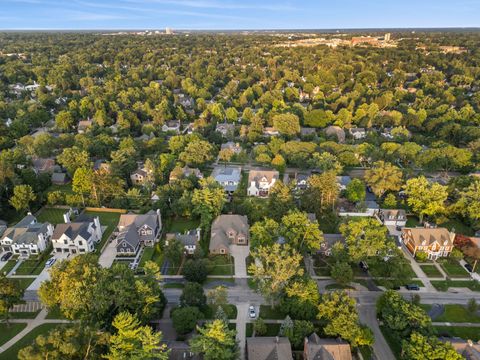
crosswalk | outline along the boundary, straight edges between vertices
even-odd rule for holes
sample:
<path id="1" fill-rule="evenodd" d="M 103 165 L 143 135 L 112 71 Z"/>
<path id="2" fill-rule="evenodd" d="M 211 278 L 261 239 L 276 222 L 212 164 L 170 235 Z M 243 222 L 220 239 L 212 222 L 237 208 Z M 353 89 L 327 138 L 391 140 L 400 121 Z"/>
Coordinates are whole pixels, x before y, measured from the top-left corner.
<path id="1" fill-rule="evenodd" d="M 42 309 L 43 307 L 42 303 L 39 301 L 26 301 L 26 303 L 22 304 L 18 304 L 13 307 L 10 311 L 11 312 L 36 312 Z"/>

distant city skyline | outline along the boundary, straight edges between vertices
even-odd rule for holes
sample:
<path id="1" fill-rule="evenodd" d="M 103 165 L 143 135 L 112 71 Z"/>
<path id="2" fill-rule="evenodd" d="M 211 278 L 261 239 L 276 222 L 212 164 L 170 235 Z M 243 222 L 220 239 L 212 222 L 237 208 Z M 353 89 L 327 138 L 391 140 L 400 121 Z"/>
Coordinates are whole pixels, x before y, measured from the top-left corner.
<path id="1" fill-rule="evenodd" d="M 94 0 L 0 0 L 0 30 L 56 30 L 121 29 L 154 30 L 167 28 L 190 30 L 296 29 L 400 28 L 437 28 L 460 27 L 480 27 L 480 0 L 405 0 L 401 1 L 377 0 L 337 0 L 333 1 L 315 0 L 296 1 L 278 0 Z"/>

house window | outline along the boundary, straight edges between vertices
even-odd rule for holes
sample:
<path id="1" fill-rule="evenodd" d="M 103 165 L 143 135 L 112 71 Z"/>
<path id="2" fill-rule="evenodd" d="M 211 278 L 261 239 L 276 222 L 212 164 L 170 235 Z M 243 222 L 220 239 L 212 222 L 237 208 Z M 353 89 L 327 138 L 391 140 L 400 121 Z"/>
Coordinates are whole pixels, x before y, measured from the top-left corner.
<path id="1" fill-rule="evenodd" d="M 31 253 L 37 253 L 37 250 L 33 249 L 32 248 Z"/>
<path id="2" fill-rule="evenodd" d="M 79 241 L 78 243 L 79 245 L 83 245 L 83 241 Z"/>
<path id="3" fill-rule="evenodd" d="M 120 251 L 122 253 L 124 253 L 125 252 L 123 248 L 121 248 Z M 125 244 L 124 243 L 124 245 L 125 245 Z"/>
<path id="4" fill-rule="evenodd" d="M 153 232 L 150 230 L 149 229 L 146 233 L 149 235 L 152 235 Z"/>
<path id="5" fill-rule="evenodd" d="M 223 254 L 225 254 L 225 249 L 221 248 L 223 249 L 220 249 L 220 253 Z"/>
<path id="6" fill-rule="evenodd" d="M 241 244 L 245 243 L 245 238 L 243 237 L 238 237 L 238 243 L 243 243 Z"/>
<path id="7" fill-rule="evenodd" d="M 62 249 L 61 248 L 57 248 L 54 250 L 58 253 L 62 252 Z"/>
<path id="8" fill-rule="evenodd" d="M 124 243 L 121 245 L 125 248 L 127 245 L 128 244 Z"/>
<path id="9" fill-rule="evenodd" d="M 68 244 L 68 241 L 66 240 L 64 240 L 64 244 Z"/>
<path id="10" fill-rule="evenodd" d="M 84 250 L 83 248 L 78 250 L 82 253 L 86 252 L 85 251 L 85 249 Z"/>

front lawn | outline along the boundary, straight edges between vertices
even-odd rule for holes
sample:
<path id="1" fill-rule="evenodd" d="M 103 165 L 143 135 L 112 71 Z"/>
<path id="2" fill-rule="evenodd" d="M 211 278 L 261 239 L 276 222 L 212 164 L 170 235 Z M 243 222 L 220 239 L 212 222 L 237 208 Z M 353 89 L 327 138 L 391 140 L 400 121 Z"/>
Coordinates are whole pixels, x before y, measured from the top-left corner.
<path id="1" fill-rule="evenodd" d="M 142 269 L 144 265 L 147 261 L 151 261 L 153 257 L 153 255 L 155 251 L 155 247 L 144 247 L 143 253 L 140 261 L 138 267 L 138 269 Z M 159 266 L 161 265 L 160 263 Z"/>
<path id="2" fill-rule="evenodd" d="M 65 223 L 63 216 L 68 210 L 69 209 L 65 209 L 49 208 L 45 207 L 40 210 L 40 211 L 36 217 L 37 217 L 38 222 L 48 222 L 54 225 Z"/>
<path id="3" fill-rule="evenodd" d="M 260 305 L 260 310 L 259 315 L 262 319 L 275 320 L 283 320 L 286 316 L 286 315 L 282 313 L 278 307 L 276 308 L 272 308 L 271 306 L 267 305 Z"/>
<path id="4" fill-rule="evenodd" d="M 166 289 L 170 288 L 173 289 L 182 289 L 184 288 L 184 284 L 182 283 L 172 283 L 168 282 L 170 283 L 164 283 L 163 288 Z"/>
<path id="5" fill-rule="evenodd" d="M 10 312 L 9 317 L 12 319 L 34 319 L 38 315 L 41 310 L 38 310 L 34 312 Z"/>
<path id="6" fill-rule="evenodd" d="M 49 309 L 47 314 L 46 319 L 65 319 L 67 318 L 63 315 L 58 306 L 56 306 Z"/>
<path id="7" fill-rule="evenodd" d="M 33 278 L 9 278 L 9 279 L 17 284 L 21 289 L 25 290 L 32 284 L 35 279 L 35 278 L 31 277 Z"/>
<path id="8" fill-rule="evenodd" d="M 431 281 L 431 284 L 439 291 L 447 291 L 449 287 L 462 288 L 468 288 L 473 291 L 480 291 L 480 284 L 477 282 L 473 280 L 443 280 L 441 281 Z"/>
<path id="9" fill-rule="evenodd" d="M 1 268 L 2 273 L 8 274 L 13 268 L 15 265 L 17 261 L 18 260 L 8 260 L 7 262 L 2 269 Z"/>
<path id="10" fill-rule="evenodd" d="M 266 324 L 267 329 L 267 333 L 264 335 L 261 336 L 270 337 L 278 336 L 280 331 L 281 324 Z"/>
<path id="11" fill-rule="evenodd" d="M 391 330 L 385 326 L 380 326 L 381 331 L 385 339 L 394 355 L 396 359 L 399 359 L 402 351 L 402 345 L 401 341 L 399 341 L 397 337 L 393 336 L 393 334 Z"/>
<path id="12" fill-rule="evenodd" d="M 101 250 L 105 243 L 117 226 L 121 213 L 103 212 L 85 211 L 85 214 L 94 217 L 98 216 L 100 221 L 101 226 L 107 226 L 103 234 L 102 239 L 98 245 L 97 244 L 97 249 Z"/>
<path id="13" fill-rule="evenodd" d="M 16 270 L 15 274 L 18 275 L 38 275 L 42 272 L 45 267 L 46 257 L 50 257 L 50 253 L 49 251 L 46 255 L 38 259 L 30 259 L 24 260 L 21 264 Z"/>
<path id="14" fill-rule="evenodd" d="M 216 256 L 212 256 L 208 258 L 208 263 L 207 267 L 209 275 L 234 275 L 234 262 L 232 256 L 218 255 Z"/>
<path id="15" fill-rule="evenodd" d="M 235 305 L 231 304 L 226 304 L 222 306 L 228 319 L 236 319 L 237 315 L 237 309 Z M 205 319 L 206 319 L 210 320 L 214 318 L 218 308 L 210 305 L 204 310 Z"/>
<path id="16" fill-rule="evenodd" d="M 438 336 L 453 337 L 459 337 L 465 340 L 480 341 L 480 327 L 466 327 L 444 326 L 434 326 L 434 329 L 436 329 Z"/>
<path id="17" fill-rule="evenodd" d="M 443 277 L 441 273 L 437 268 L 436 266 L 432 264 L 433 265 L 420 265 L 420 267 L 427 277 L 433 278 L 438 277 L 440 278 Z"/>
<path id="18" fill-rule="evenodd" d="M 27 325 L 26 323 L 12 323 L 8 325 L 4 323 L 0 323 L 0 346 L 4 344 L 15 336 L 24 329 Z M 0 356 L 2 355 L 1 353 Z"/>
<path id="19" fill-rule="evenodd" d="M 444 260 L 440 262 L 441 265 L 443 269 L 449 277 L 468 277 L 468 273 L 464 267 L 457 261 L 448 259 L 449 260 Z"/>
<path id="20" fill-rule="evenodd" d="M 39 335 L 45 335 L 51 330 L 62 325 L 60 324 L 42 324 L 35 328 L 11 347 L 2 353 L 0 353 L 0 360 L 10 360 L 18 358 L 18 352 L 22 349 L 32 344 Z"/>
<path id="21" fill-rule="evenodd" d="M 480 316 L 476 314 L 473 314 L 468 311 L 465 306 L 457 304 L 445 304 L 445 310 L 443 314 L 436 318 L 435 317 L 435 322 L 450 322 L 459 323 L 463 322 L 478 323 L 480 322 Z M 478 328 L 479 333 L 480 332 L 480 328 Z"/>

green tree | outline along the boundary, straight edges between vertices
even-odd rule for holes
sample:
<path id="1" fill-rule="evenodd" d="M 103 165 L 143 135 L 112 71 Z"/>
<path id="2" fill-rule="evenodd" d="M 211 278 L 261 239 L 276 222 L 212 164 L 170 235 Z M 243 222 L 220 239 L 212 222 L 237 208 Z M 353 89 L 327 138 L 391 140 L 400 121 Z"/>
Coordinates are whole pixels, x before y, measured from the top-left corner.
<path id="1" fill-rule="evenodd" d="M 18 356 L 18 360 L 41 360 L 45 359 L 60 360 L 78 360 L 87 359 L 98 360 L 103 358 L 102 355 L 106 353 L 108 341 L 108 333 L 94 327 L 77 324 L 67 326 L 54 328 L 44 335 L 40 335 L 35 339 L 34 343 L 20 350 Z"/>
<path id="2" fill-rule="evenodd" d="M 234 153 L 232 149 L 226 148 L 220 150 L 218 156 L 219 160 L 224 162 L 225 167 L 226 165 L 226 163 L 230 161 L 234 155 Z"/>
<path id="3" fill-rule="evenodd" d="M 221 212 L 226 201 L 224 189 L 212 178 L 200 179 L 200 189 L 196 189 L 194 190 L 191 202 L 193 207 L 193 213 L 200 215 L 202 229 L 206 230 L 209 228 L 214 218 L 216 218 Z"/>
<path id="4" fill-rule="evenodd" d="M 214 289 L 210 290 L 207 294 L 207 300 L 208 304 L 213 306 L 215 307 L 222 306 L 228 303 L 227 298 L 227 291 L 226 287 L 223 286 L 219 286 Z"/>
<path id="5" fill-rule="evenodd" d="M 202 309 L 206 306 L 206 297 L 202 285 L 197 283 L 187 282 L 184 287 L 182 293 L 180 297 L 180 302 L 181 306 L 193 306 Z"/>
<path id="6" fill-rule="evenodd" d="M 384 258 L 380 257 L 376 257 L 370 258 L 368 262 L 369 266 L 369 274 L 384 286 L 387 288 L 393 288 L 404 285 L 410 282 L 412 279 L 411 269 L 409 265 L 409 261 L 400 252 L 396 252 L 393 256 L 389 256 Z"/>
<path id="7" fill-rule="evenodd" d="M 352 181 L 346 186 L 345 195 L 346 197 L 349 201 L 354 203 L 364 201 L 366 197 L 366 191 L 365 184 L 359 179 L 352 179 Z"/>
<path id="8" fill-rule="evenodd" d="M 238 358 L 238 347 L 235 338 L 236 330 L 229 330 L 227 325 L 222 320 L 213 320 L 215 321 L 206 323 L 204 327 L 198 329 L 198 335 L 194 336 L 189 342 L 191 351 L 197 354 L 201 354 L 205 360 L 233 360 Z"/>
<path id="9" fill-rule="evenodd" d="M 257 318 L 253 323 L 253 328 L 256 336 L 262 336 L 266 334 L 268 329 L 267 330 L 267 326 L 262 318 Z"/>
<path id="10" fill-rule="evenodd" d="M 367 183 L 372 189 L 375 194 L 380 197 L 387 191 L 397 191 L 401 188 L 402 182 L 402 174 L 401 170 L 397 167 L 387 162 L 379 161 L 374 163 L 373 167 L 365 172 L 365 178 Z"/>
<path id="11" fill-rule="evenodd" d="M 91 164 L 89 160 L 89 154 L 84 150 L 82 150 L 78 147 L 75 146 L 70 148 L 65 148 L 62 153 L 58 155 L 57 160 L 61 165 L 65 167 L 70 175 L 73 176 L 78 168 L 91 168 Z"/>
<path id="12" fill-rule="evenodd" d="M 319 216 L 323 213 L 332 209 L 333 209 L 339 194 L 339 188 L 336 181 L 336 173 L 331 171 L 320 174 L 311 176 L 308 181 L 308 187 L 303 196 L 303 203 Z"/>
<path id="13" fill-rule="evenodd" d="M 62 131 L 69 131 L 73 129 L 75 121 L 71 112 L 69 111 L 61 111 L 56 115 L 55 119 L 55 123 L 58 129 Z"/>
<path id="14" fill-rule="evenodd" d="M 291 318 L 287 315 L 283 321 L 282 322 L 279 331 L 279 336 L 286 337 L 292 337 L 294 324 Z"/>
<path id="15" fill-rule="evenodd" d="M 278 130 L 282 134 L 289 136 L 297 135 L 300 131 L 300 122 L 298 117 L 294 114 L 280 114 L 273 117 L 273 124 L 276 130 Z"/>
<path id="16" fill-rule="evenodd" d="M 459 212 L 464 216 L 470 219 L 472 222 L 480 220 L 480 181 L 475 181 L 467 188 L 460 192 L 460 197 L 458 201 L 454 206 L 459 209 Z"/>
<path id="17" fill-rule="evenodd" d="M 389 250 L 393 248 L 393 244 L 387 237 L 387 228 L 381 224 L 374 218 L 363 218 L 357 221 L 350 221 L 341 225 L 340 227 L 340 231 L 345 238 L 349 256 L 352 261 L 357 261 L 364 260 L 369 257 L 380 256 L 385 256 Z"/>
<path id="18" fill-rule="evenodd" d="M 321 244 L 324 240 L 322 231 L 319 228 L 317 221 L 311 221 L 308 217 L 306 213 L 297 211 L 290 211 L 288 214 L 282 217 L 281 233 L 291 248 L 301 253 L 317 251 L 320 248 Z"/>
<path id="19" fill-rule="evenodd" d="M 389 208 L 395 208 L 397 205 L 397 201 L 395 196 L 393 193 L 389 193 L 385 198 L 383 202 L 384 207 Z"/>
<path id="20" fill-rule="evenodd" d="M 345 291 L 336 291 L 323 294 L 318 309 L 317 319 L 327 322 L 323 329 L 326 335 L 333 336 L 339 336 L 349 342 L 354 346 L 371 345 L 373 342 L 373 335 L 369 329 L 360 325 L 355 300 L 347 295 Z"/>
<path id="21" fill-rule="evenodd" d="M 22 212 L 29 208 L 31 202 L 36 201 L 36 196 L 31 186 L 29 185 L 16 185 L 14 188 L 12 197 L 10 198 L 9 202 L 18 212 Z"/>
<path id="22" fill-rule="evenodd" d="M 409 360 L 460 360 L 465 358 L 458 353 L 450 343 L 444 343 L 434 336 L 429 337 L 413 332 L 409 339 L 402 342 L 402 359 Z"/>
<path id="23" fill-rule="evenodd" d="M 345 286 L 349 284 L 353 279 L 353 272 L 352 268 L 349 263 L 345 262 L 340 262 L 338 261 L 332 266 L 331 271 L 331 277 L 339 284 L 343 286 Z"/>
<path id="24" fill-rule="evenodd" d="M 203 283 L 207 278 L 208 272 L 206 263 L 204 259 L 192 260 L 191 259 L 186 261 L 183 267 L 183 276 L 187 281 L 192 282 Z"/>
<path id="25" fill-rule="evenodd" d="M 269 191 L 268 206 L 269 214 L 271 218 L 278 220 L 290 210 L 295 207 L 293 196 L 291 192 L 290 188 L 281 181 L 276 181 Z"/>
<path id="26" fill-rule="evenodd" d="M 213 153 L 214 149 L 212 145 L 208 142 L 203 140 L 197 140 L 188 143 L 183 152 L 179 154 L 179 159 L 183 162 L 190 166 L 199 166 L 203 165 L 207 162 L 213 160 Z"/>
<path id="27" fill-rule="evenodd" d="M 8 326 L 9 324 L 10 311 L 14 305 L 21 303 L 23 296 L 23 291 L 17 284 L 17 283 L 8 278 L 4 276 L 0 276 L 0 313 L 3 317 Z"/>
<path id="28" fill-rule="evenodd" d="M 109 342 L 109 353 L 103 357 L 109 360 L 121 360 L 125 359 L 142 360 L 151 360 L 156 359 L 163 360 L 167 360 L 169 352 L 167 348 L 166 344 L 161 344 L 162 337 L 162 333 L 154 331 L 150 326 L 141 326 L 140 322 L 135 316 L 127 312 L 121 312 L 113 319 L 112 326 L 116 329 L 116 333 L 111 336 Z"/>
<path id="29" fill-rule="evenodd" d="M 194 330 L 198 321 L 204 316 L 197 307 L 181 307 L 174 310 L 172 314 L 172 320 L 173 326 L 176 332 L 181 335 L 184 335 Z"/>
<path id="30" fill-rule="evenodd" d="M 304 320 L 295 320 L 293 325 L 293 329 L 291 334 L 289 338 L 294 349 L 303 349 L 303 346 L 305 338 L 311 335 L 315 330 L 315 328 L 312 322 Z"/>
<path id="31" fill-rule="evenodd" d="M 183 245 L 179 240 L 175 239 L 169 241 L 169 243 L 165 248 L 165 257 L 172 262 L 172 266 L 179 266 L 183 256 L 185 250 Z"/>
<path id="32" fill-rule="evenodd" d="M 320 297 L 318 287 L 316 281 L 307 277 L 292 281 L 285 289 L 285 296 L 281 299 L 280 306 L 283 313 L 289 314 L 292 318 L 306 320 L 314 318 L 318 312 L 317 308 Z"/>
<path id="33" fill-rule="evenodd" d="M 258 290 L 267 298 L 273 302 L 278 299 L 285 288 L 294 277 L 303 275 L 303 270 L 300 265 L 302 256 L 294 250 L 288 245 L 282 246 L 276 243 L 271 246 L 260 246 L 253 251 L 252 255 L 259 263 L 253 263 L 247 268 L 257 286 Z"/>
<path id="34" fill-rule="evenodd" d="M 436 183 L 429 183 L 427 179 L 423 176 L 407 180 L 405 188 L 405 192 L 407 195 L 407 203 L 411 208 L 419 217 L 422 223 L 424 216 L 434 216 L 443 213 L 445 210 L 445 201 L 447 200 L 448 194 L 447 187 Z"/>
<path id="35" fill-rule="evenodd" d="M 280 235 L 280 224 L 275 220 L 266 218 L 262 221 L 254 223 L 250 229 L 250 248 L 255 249 L 261 246 L 272 246 Z"/>

